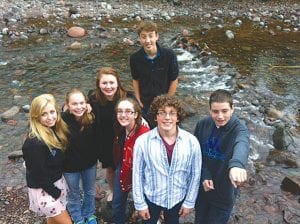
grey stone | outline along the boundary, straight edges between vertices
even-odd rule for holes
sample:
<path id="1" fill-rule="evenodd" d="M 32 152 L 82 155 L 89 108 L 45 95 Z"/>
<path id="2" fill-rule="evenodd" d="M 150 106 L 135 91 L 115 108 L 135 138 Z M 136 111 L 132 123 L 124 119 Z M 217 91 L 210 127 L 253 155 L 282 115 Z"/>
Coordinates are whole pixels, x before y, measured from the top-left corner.
<path id="1" fill-rule="evenodd" d="M 0 115 L 1 119 L 5 121 L 11 119 L 19 112 L 20 108 L 18 106 L 14 106 L 12 107 L 8 110 L 4 112 L 1 114 Z"/>
<path id="2" fill-rule="evenodd" d="M 234 39 L 234 33 L 230 30 L 226 30 L 225 34 L 229 40 Z"/>
<path id="3" fill-rule="evenodd" d="M 285 191 L 291 192 L 291 193 L 296 195 L 300 195 L 300 177 L 294 176 L 286 176 L 281 183 L 281 189 Z"/>

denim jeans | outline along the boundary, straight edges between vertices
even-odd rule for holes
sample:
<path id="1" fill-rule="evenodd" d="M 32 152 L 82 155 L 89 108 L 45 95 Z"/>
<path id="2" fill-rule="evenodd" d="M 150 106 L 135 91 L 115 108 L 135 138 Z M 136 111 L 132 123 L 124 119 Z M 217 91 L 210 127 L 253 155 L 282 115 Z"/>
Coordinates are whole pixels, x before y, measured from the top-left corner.
<path id="1" fill-rule="evenodd" d="M 144 220 L 143 223 L 146 224 L 157 224 L 161 211 L 163 211 L 164 217 L 164 223 L 167 224 L 179 224 L 179 211 L 182 205 L 183 201 L 180 202 L 170 209 L 165 208 L 157 205 L 151 202 L 146 198 L 146 203 L 147 203 L 150 215 L 150 219 L 148 220 Z"/>
<path id="2" fill-rule="evenodd" d="M 95 210 L 95 194 L 96 172 L 96 164 L 91 167 L 87 169 L 80 172 L 68 173 L 64 173 L 64 176 L 69 187 L 69 191 L 67 195 L 67 209 L 69 212 L 73 221 L 76 222 L 82 221 L 88 218 L 94 214 Z M 83 194 L 82 203 L 81 201 L 81 197 L 80 180 L 82 181 L 82 186 Z"/>
<path id="3" fill-rule="evenodd" d="M 124 192 L 121 190 L 120 179 L 120 175 L 121 165 L 118 165 L 117 170 L 116 168 L 116 173 L 114 182 L 113 195 L 112 205 L 113 221 L 116 224 L 124 224 L 126 223 L 126 219 L 125 215 L 126 211 L 126 205 L 128 194 L 128 192 Z"/>
<path id="4" fill-rule="evenodd" d="M 203 200 L 203 198 L 198 196 L 195 207 L 195 220 L 194 224 L 224 224 L 228 223 L 232 210 L 232 208 L 225 209 L 217 207 L 209 203 L 209 201 Z M 201 198 L 202 200 L 199 199 Z"/>

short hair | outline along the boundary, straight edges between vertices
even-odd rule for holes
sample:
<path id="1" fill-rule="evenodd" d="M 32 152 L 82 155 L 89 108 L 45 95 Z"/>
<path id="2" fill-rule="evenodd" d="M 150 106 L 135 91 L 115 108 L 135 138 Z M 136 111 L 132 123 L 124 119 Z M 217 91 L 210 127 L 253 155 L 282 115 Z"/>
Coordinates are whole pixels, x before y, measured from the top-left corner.
<path id="1" fill-rule="evenodd" d="M 95 91 L 96 101 L 100 103 L 100 105 L 105 106 L 108 101 L 104 94 L 102 92 L 99 86 L 100 81 L 102 77 L 102 75 L 108 75 L 108 74 L 113 76 L 116 78 L 118 87 L 117 86 L 117 91 L 114 96 L 113 99 L 114 102 L 118 101 L 121 97 L 122 98 L 126 97 L 127 93 L 127 92 L 123 87 L 120 80 L 120 77 L 117 71 L 111 67 L 103 67 L 98 70 L 96 80 L 96 89 Z"/>
<path id="2" fill-rule="evenodd" d="M 223 89 L 219 89 L 215 91 L 210 95 L 209 102 L 209 107 L 211 108 L 212 103 L 229 103 L 229 104 L 232 109 L 233 105 L 233 99 L 231 93 L 228 91 Z"/>
<path id="3" fill-rule="evenodd" d="M 183 106 L 182 103 L 178 97 L 174 96 L 165 95 L 161 95 L 156 97 L 155 97 L 153 101 L 150 106 L 150 115 L 153 120 L 155 120 L 156 117 L 158 112 L 160 109 L 164 109 L 166 107 L 172 107 L 176 109 L 179 123 L 186 117 L 186 111 L 185 111 Z"/>
<path id="4" fill-rule="evenodd" d="M 157 24 L 151 21 L 145 21 L 141 22 L 137 28 L 137 32 L 139 36 L 140 35 L 142 31 L 152 32 L 155 31 L 155 33 L 158 33 L 158 29 Z"/>

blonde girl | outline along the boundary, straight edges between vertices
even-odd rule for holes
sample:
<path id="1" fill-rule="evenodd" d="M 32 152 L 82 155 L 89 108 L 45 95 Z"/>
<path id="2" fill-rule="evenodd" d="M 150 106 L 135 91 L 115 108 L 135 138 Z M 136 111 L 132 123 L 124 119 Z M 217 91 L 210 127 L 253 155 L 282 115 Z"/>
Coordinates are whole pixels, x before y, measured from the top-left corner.
<path id="1" fill-rule="evenodd" d="M 47 224 L 72 224 L 69 214 L 66 210 L 66 198 L 68 187 L 62 175 L 62 169 L 64 157 L 64 152 L 68 143 L 67 137 L 68 133 L 68 129 L 66 123 L 62 120 L 57 108 L 56 102 L 52 94 L 42 94 L 42 95 L 35 97 L 32 102 L 29 115 L 30 117 L 30 131 L 28 137 L 25 141 L 22 148 L 24 158 L 26 167 L 26 179 L 29 197 L 30 209 L 39 215 L 47 217 Z"/>

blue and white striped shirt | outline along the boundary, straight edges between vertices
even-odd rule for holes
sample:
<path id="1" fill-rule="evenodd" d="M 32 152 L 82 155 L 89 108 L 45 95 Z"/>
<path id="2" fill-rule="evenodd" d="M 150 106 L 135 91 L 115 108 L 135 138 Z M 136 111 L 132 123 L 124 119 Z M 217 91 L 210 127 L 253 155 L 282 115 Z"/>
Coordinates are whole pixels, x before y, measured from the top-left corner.
<path id="1" fill-rule="evenodd" d="M 197 197 L 200 182 L 202 158 L 200 146 L 198 140 L 190 133 L 178 127 L 178 135 L 175 144 L 172 156 L 171 164 L 169 166 L 166 150 L 157 128 L 154 129 L 144 134 L 137 139 L 134 146 L 133 171 L 133 197 L 136 210 L 144 210 L 148 208 L 145 197 L 150 201 L 156 205 L 170 209 L 183 200 L 182 206 L 186 208 L 193 208 Z"/>

